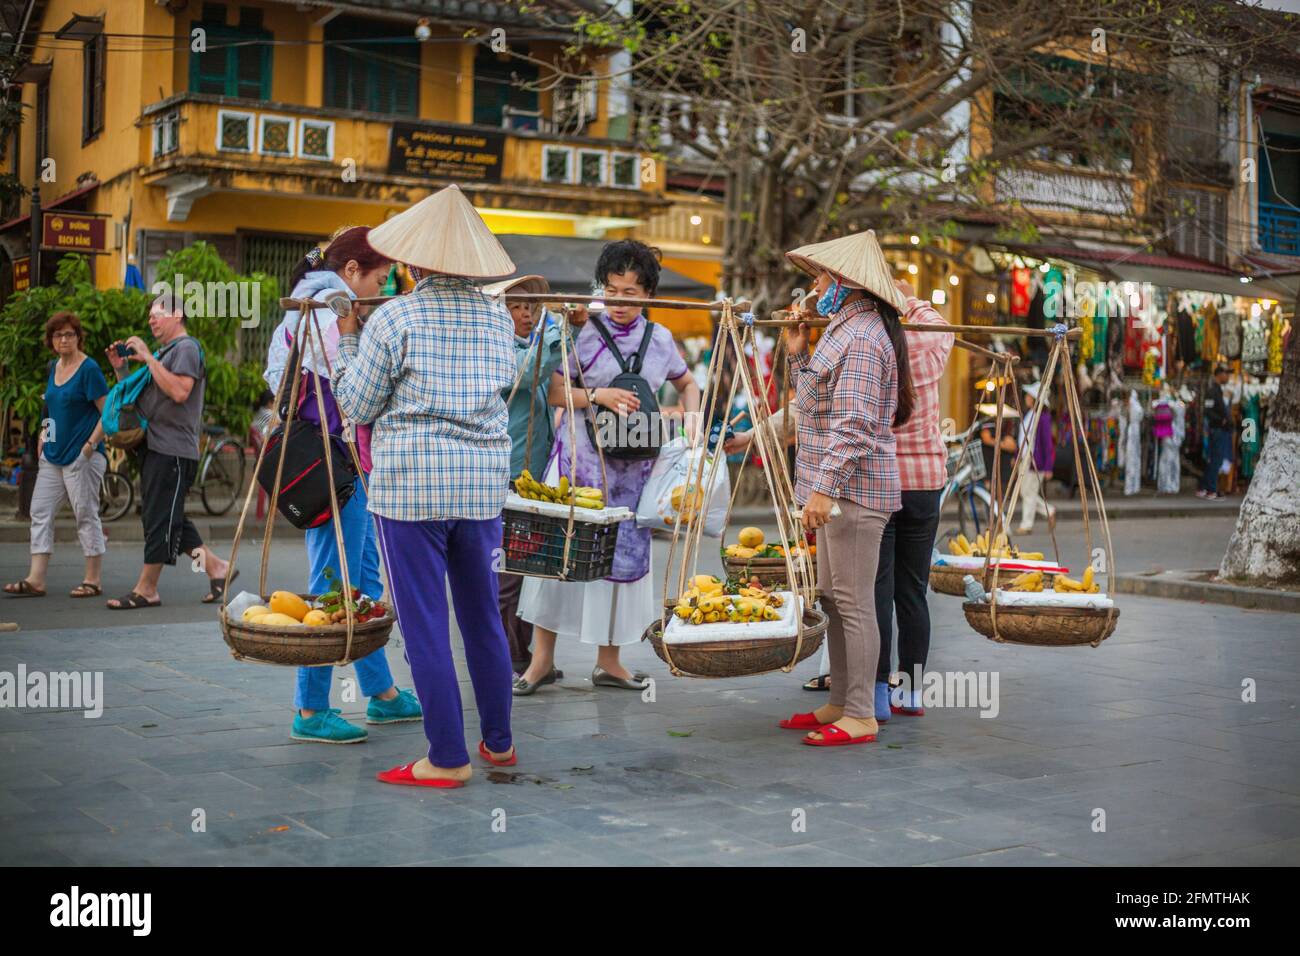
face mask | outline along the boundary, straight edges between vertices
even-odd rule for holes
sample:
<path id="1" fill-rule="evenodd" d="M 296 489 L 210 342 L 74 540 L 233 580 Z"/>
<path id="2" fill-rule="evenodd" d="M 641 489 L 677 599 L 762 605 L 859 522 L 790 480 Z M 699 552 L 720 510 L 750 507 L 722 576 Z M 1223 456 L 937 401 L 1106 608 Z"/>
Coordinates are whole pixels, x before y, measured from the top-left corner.
<path id="1" fill-rule="evenodd" d="M 818 300 L 816 304 L 816 311 L 823 316 L 829 316 L 839 311 L 850 291 L 847 287 L 842 286 L 838 279 Z"/>

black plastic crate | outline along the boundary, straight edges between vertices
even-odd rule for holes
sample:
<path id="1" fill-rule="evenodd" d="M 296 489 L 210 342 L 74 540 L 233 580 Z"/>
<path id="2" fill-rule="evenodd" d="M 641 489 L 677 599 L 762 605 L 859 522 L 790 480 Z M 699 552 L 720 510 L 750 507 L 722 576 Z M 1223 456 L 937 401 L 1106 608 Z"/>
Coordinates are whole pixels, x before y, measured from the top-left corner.
<path id="1" fill-rule="evenodd" d="M 584 582 L 602 579 L 611 574 L 617 537 L 618 523 L 602 524 L 580 521 L 574 521 L 574 535 L 570 542 L 567 571 L 564 565 L 565 532 L 568 526 L 567 518 L 506 509 L 503 513 L 503 548 L 505 555 L 504 570 L 527 575 L 561 577 L 567 581 Z"/>

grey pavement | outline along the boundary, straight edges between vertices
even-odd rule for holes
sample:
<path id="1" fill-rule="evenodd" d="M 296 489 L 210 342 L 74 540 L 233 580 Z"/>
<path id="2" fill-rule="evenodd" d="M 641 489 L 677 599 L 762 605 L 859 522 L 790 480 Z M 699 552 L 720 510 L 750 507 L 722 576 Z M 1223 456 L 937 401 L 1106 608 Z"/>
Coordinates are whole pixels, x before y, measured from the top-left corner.
<path id="1" fill-rule="evenodd" d="M 931 671 L 996 673 L 998 713 L 983 719 L 975 708 L 933 707 L 924 718 L 893 718 L 872 745 L 830 751 L 804 747 L 775 721 L 824 699 L 798 688 L 816 669 L 816 656 L 790 673 L 712 682 L 673 678 L 645 643 L 628 648 L 625 659 L 655 677 L 655 698 L 590 685 L 591 652 L 567 643 L 558 649 L 566 680 L 516 703 L 513 721 L 521 762 L 509 770 L 479 769 L 463 790 L 429 792 L 382 786 L 374 772 L 422 755 L 420 725 L 372 728 L 368 742 L 344 748 L 291 742 L 292 671 L 232 661 L 187 569 L 164 577 L 169 608 L 118 616 L 61 597 L 0 603 L 0 619 L 20 618 L 25 630 L 0 635 L 0 671 L 102 671 L 106 706 L 98 720 L 73 711 L 0 708 L 0 863 L 100 865 L 556 864 L 1141 865 L 1186 864 L 1294 865 L 1300 861 L 1300 615 L 1124 595 L 1118 632 L 1100 648 L 1043 649 L 994 644 L 969 631 L 956 598 L 934 595 Z M 1202 562 L 1226 539 L 1230 519 L 1124 521 L 1116 527 L 1119 560 L 1131 568 L 1188 553 Z M 271 587 L 300 584 L 302 548 L 289 541 L 274 547 Z M 109 556 L 110 574 L 133 579 L 136 550 L 119 544 Z M 57 587 L 75 585 L 78 560 L 64 548 L 55 569 Z M 479 737 L 470 684 L 463 678 L 466 738 L 472 749 Z M 401 686 L 411 683 L 396 632 L 388 653 Z M 343 671 L 335 679 L 335 705 L 359 719 L 366 703 L 341 700 Z M 1 563 L 7 575 L 25 556 L 6 546 Z M 1243 703 L 1243 681 L 1254 687 L 1254 703 Z M 198 809 L 207 821 L 202 833 L 192 827 Z"/>

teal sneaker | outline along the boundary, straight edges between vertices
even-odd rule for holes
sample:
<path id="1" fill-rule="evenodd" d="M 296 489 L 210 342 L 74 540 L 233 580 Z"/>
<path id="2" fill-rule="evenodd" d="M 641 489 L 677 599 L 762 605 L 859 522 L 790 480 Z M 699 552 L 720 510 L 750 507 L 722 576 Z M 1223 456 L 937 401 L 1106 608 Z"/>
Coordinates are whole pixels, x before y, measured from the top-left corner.
<path id="1" fill-rule="evenodd" d="M 332 708 L 316 712 L 311 718 L 304 718 L 300 712 L 295 715 L 290 737 L 295 740 L 333 744 L 349 744 L 363 742 L 369 735 L 365 729 L 352 724 L 341 717 L 339 709 Z"/>
<path id="2" fill-rule="evenodd" d="M 422 719 L 422 709 L 415 695 L 409 690 L 399 690 L 397 697 L 386 701 L 376 697 L 370 697 L 365 719 L 367 724 L 385 724 L 418 721 Z"/>

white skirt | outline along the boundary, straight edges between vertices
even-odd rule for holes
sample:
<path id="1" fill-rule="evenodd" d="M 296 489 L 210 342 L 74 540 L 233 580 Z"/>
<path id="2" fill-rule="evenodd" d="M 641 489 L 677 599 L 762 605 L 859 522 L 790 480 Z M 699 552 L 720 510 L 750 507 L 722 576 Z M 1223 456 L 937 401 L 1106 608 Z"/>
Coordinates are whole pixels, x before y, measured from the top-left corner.
<path id="1" fill-rule="evenodd" d="M 636 582 L 616 584 L 604 580 L 582 583 L 527 577 L 522 585 L 518 613 L 522 619 L 567 638 L 576 638 L 584 644 L 621 646 L 638 643 L 648 625 L 659 617 L 654 606 L 653 568 Z"/>

